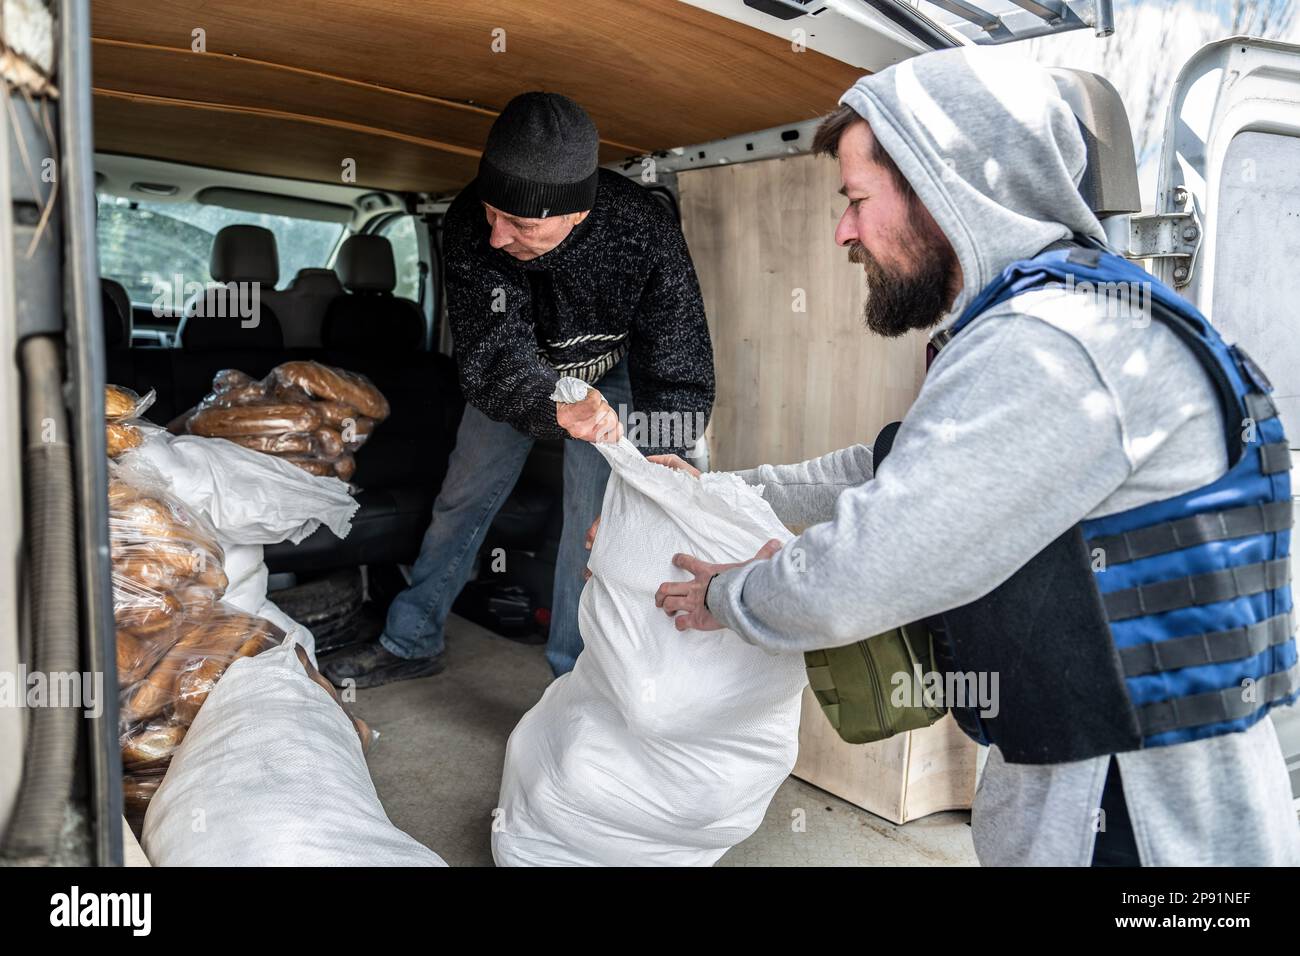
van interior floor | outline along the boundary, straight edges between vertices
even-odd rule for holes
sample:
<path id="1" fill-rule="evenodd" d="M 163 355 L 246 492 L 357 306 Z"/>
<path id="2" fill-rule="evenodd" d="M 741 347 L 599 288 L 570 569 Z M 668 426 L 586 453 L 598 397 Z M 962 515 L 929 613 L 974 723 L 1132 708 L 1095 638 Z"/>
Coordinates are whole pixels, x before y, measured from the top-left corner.
<path id="1" fill-rule="evenodd" d="M 452 866 L 491 866 L 490 829 L 508 734 L 522 716 L 540 697 L 552 677 L 541 647 L 516 643 L 453 615 L 447 625 L 447 669 L 437 676 L 360 690 L 352 709 L 382 735 L 369 754 L 369 766 L 382 803 L 393 823 L 438 853 Z M 940 813 L 898 826 L 792 777 L 780 787 L 758 832 L 722 857 L 718 865 L 760 866 L 871 865 L 976 865 L 967 812 Z"/>

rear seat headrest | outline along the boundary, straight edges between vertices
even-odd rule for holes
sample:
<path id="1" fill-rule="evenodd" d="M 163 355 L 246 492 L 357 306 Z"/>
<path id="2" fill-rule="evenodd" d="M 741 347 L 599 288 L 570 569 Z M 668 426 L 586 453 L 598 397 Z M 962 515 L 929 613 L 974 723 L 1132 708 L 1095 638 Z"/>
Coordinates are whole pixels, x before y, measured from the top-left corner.
<path id="1" fill-rule="evenodd" d="M 335 269 L 344 287 L 351 292 L 391 292 L 396 284 L 395 263 L 391 245 L 386 238 L 376 235 L 356 235 L 346 239 L 339 251 Z"/>
<path id="2" fill-rule="evenodd" d="M 122 348 L 130 345 L 132 321 L 132 311 L 129 295 L 124 286 L 114 280 L 101 277 L 102 304 L 105 344 L 105 348 Z"/>
<path id="3" fill-rule="evenodd" d="M 280 277 L 276 241 L 273 233 L 266 228 L 250 225 L 228 225 L 219 230 L 212 242 L 209 273 L 214 280 L 221 283 L 234 282 L 256 282 L 274 288 Z"/>
<path id="4" fill-rule="evenodd" d="M 344 290 L 335 271 L 327 268 L 304 268 L 299 271 L 286 291 L 299 294 L 318 295 L 337 295 L 342 294 Z"/>

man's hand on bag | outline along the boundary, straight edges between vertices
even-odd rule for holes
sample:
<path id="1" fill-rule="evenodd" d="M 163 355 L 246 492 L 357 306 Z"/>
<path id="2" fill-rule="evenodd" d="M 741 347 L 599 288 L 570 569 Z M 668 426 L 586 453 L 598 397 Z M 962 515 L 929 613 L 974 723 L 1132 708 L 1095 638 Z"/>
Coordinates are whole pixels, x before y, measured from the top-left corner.
<path id="1" fill-rule="evenodd" d="M 705 606 L 705 597 L 709 583 L 716 574 L 757 561 L 769 559 L 781 549 L 781 543 L 773 538 L 761 547 L 753 558 L 746 561 L 728 564 L 710 564 L 693 556 L 679 553 L 673 556 L 673 565 L 693 574 L 692 580 L 663 582 L 657 590 L 655 598 L 656 606 L 664 610 L 670 617 L 674 617 L 677 630 L 716 630 L 722 627 Z"/>
<path id="2" fill-rule="evenodd" d="M 681 471 L 693 478 L 698 478 L 701 474 L 699 470 L 675 454 L 663 454 L 647 456 L 647 460 L 675 470 Z"/>
<path id="3" fill-rule="evenodd" d="M 595 388 L 591 388 L 582 401 L 569 404 L 556 402 L 556 421 L 572 438 L 597 443 L 618 441 L 623 435 L 622 425 L 615 411 Z"/>

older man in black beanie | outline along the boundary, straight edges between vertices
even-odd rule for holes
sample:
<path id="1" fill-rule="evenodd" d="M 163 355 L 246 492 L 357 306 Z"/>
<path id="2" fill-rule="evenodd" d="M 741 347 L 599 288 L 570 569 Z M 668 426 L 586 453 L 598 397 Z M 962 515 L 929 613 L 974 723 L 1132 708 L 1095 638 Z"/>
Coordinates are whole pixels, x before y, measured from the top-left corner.
<path id="1" fill-rule="evenodd" d="M 466 406 L 448 472 L 408 588 L 392 603 L 380 641 L 327 660 L 323 670 L 336 684 L 351 677 L 360 687 L 437 673 L 443 668 L 444 624 L 453 601 L 465 583 L 491 522 L 514 485 L 535 439 L 567 438 L 564 457 L 564 523 L 557 560 L 547 657 L 556 675 L 570 671 L 582 646 L 576 614 L 586 559 L 584 534 L 599 513 L 609 466 L 588 442 L 615 440 L 623 433 L 617 406 L 667 427 L 633 437 L 646 453 L 683 454 L 702 431 L 714 399 L 713 355 L 699 288 L 683 235 L 672 215 L 639 185 L 598 165 L 599 136 L 590 118 L 575 101 L 557 94 L 525 92 L 508 103 L 490 130 L 476 179 L 451 203 L 444 224 L 448 313 Z M 561 407 L 549 397 L 560 375 L 575 376 L 595 386 L 583 403 Z"/>

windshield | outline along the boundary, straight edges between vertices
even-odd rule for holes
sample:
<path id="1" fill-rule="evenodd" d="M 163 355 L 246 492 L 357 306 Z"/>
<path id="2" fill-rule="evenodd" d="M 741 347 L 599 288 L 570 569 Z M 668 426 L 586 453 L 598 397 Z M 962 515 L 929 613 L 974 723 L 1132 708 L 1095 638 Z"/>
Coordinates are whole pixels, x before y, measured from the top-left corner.
<path id="1" fill-rule="evenodd" d="M 212 281 L 208 268 L 213 237 L 222 227 L 234 224 L 260 225 L 272 231 L 277 241 L 281 289 L 304 267 L 324 267 L 345 228 L 344 224 L 249 212 L 193 202 L 153 202 L 100 194 L 98 198 L 97 234 L 101 275 L 123 284 L 134 305 L 148 305 L 159 298 L 159 286 L 172 287 L 180 276 L 181 282 L 205 284 Z"/>

